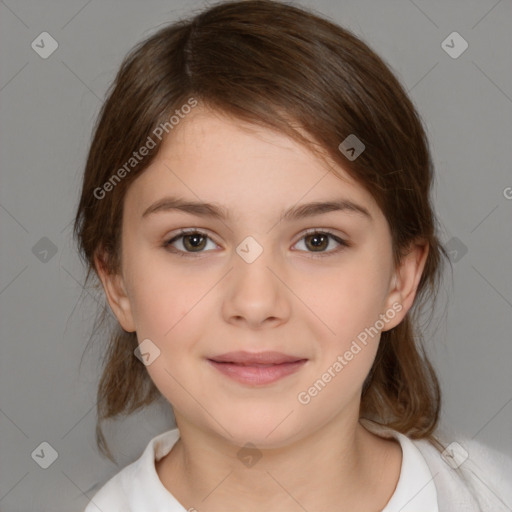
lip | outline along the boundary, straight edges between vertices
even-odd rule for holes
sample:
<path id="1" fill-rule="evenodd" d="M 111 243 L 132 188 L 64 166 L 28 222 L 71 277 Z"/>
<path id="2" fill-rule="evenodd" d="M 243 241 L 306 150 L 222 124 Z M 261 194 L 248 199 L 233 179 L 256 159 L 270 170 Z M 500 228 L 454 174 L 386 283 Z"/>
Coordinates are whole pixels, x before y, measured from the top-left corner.
<path id="1" fill-rule="evenodd" d="M 307 362 L 307 359 L 299 356 L 294 356 L 272 351 L 253 353 L 242 351 L 231 352 L 208 358 L 208 362 L 221 373 L 230 378 L 241 383 L 253 386 L 258 386 L 270 384 L 296 372 Z"/>

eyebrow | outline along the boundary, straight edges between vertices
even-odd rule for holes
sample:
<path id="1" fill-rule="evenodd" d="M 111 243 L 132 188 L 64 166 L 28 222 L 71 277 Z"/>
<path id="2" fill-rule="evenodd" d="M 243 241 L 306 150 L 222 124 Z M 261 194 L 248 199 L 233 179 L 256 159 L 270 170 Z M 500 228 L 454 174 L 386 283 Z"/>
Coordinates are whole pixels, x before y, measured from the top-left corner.
<path id="1" fill-rule="evenodd" d="M 231 219 L 231 215 L 227 209 L 215 203 L 208 203 L 186 200 L 176 197 L 171 197 L 167 196 L 160 199 L 149 206 L 142 214 L 142 218 L 146 218 L 151 215 L 160 212 L 166 212 L 176 210 L 203 217 L 211 217 L 216 219 L 225 220 Z M 281 213 L 280 220 L 291 221 L 335 211 L 347 211 L 355 213 L 367 218 L 371 221 L 372 217 L 368 209 L 363 206 L 346 199 L 341 198 L 327 201 L 319 201 L 296 205 Z"/>

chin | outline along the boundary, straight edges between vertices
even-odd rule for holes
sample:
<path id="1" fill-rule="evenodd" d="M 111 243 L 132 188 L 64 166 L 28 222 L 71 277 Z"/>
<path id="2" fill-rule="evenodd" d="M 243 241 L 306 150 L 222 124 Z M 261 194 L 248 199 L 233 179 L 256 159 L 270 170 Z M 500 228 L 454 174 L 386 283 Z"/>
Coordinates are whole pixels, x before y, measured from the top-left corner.
<path id="1" fill-rule="evenodd" d="M 235 414 L 231 412 L 225 415 L 216 414 L 215 418 L 220 424 L 213 421 L 208 421 L 209 427 L 231 444 L 242 447 L 249 443 L 263 449 L 279 448 L 287 445 L 299 438 L 304 431 L 304 426 L 298 425 L 297 408 L 290 407 L 287 411 L 282 407 L 272 411 L 263 411 L 257 407 L 251 407 L 246 410 L 240 410 Z"/>

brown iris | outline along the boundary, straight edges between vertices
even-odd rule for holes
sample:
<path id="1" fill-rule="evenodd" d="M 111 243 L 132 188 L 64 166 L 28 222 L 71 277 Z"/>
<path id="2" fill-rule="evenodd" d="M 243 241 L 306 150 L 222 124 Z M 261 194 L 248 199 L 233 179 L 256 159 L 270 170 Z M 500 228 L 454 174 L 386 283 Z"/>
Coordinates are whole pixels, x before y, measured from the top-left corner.
<path id="1" fill-rule="evenodd" d="M 327 234 L 319 233 L 314 233 L 305 237 L 305 242 L 308 249 L 312 248 L 314 252 L 321 252 L 322 248 L 325 249 L 327 248 L 329 240 L 329 236 Z M 310 245 L 307 240 L 312 240 L 312 244 Z"/>
<path id="2" fill-rule="evenodd" d="M 201 251 L 204 247 L 206 243 L 207 237 L 202 235 L 198 233 L 183 235 L 183 244 L 187 251 L 189 250 L 193 252 L 196 250 Z M 189 240 L 191 243 L 189 244 Z"/>

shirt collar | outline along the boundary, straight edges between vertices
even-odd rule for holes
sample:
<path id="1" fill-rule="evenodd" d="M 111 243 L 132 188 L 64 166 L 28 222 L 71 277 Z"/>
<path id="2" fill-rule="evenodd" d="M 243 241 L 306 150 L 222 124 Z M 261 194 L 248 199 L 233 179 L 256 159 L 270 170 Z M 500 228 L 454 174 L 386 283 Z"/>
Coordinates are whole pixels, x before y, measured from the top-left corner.
<path id="1" fill-rule="evenodd" d="M 400 444 L 402 451 L 402 463 L 398 483 L 392 496 L 382 512 L 439 512 L 437 494 L 434 478 L 421 452 L 408 437 L 397 431 L 367 420 L 361 420 L 361 424 L 370 431 L 382 437 L 395 438 Z"/>
<path id="2" fill-rule="evenodd" d="M 184 508 L 168 490 L 164 486 L 160 480 L 156 471 L 155 462 L 170 452 L 172 448 L 179 438 L 179 431 L 176 427 L 153 438 L 148 444 L 140 458 L 133 464 L 131 474 L 127 474 L 123 483 L 124 491 L 129 497 L 129 502 L 133 509 L 139 512 L 185 512 Z"/>
<path id="3" fill-rule="evenodd" d="M 382 437 L 395 438 L 400 444 L 402 451 L 402 461 L 399 479 L 394 493 L 382 512 L 439 512 L 437 501 L 437 493 L 433 477 L 420 451 L 408 437 L 396 431 L 367 420 L 361 420 L 362 425 L 372 432 Z M 142 512 L 185 512 L 184 508 L 164 486 L 160 480 L 155 467 L 155 463 L 170 452 L 180 435 L 177 428 L 163 433 L 153 438 L 148 444 L 140 458 L 131 465 L 131 471 L 126 473 L 123 483 L 124 490 L 135 510 Z"/>

